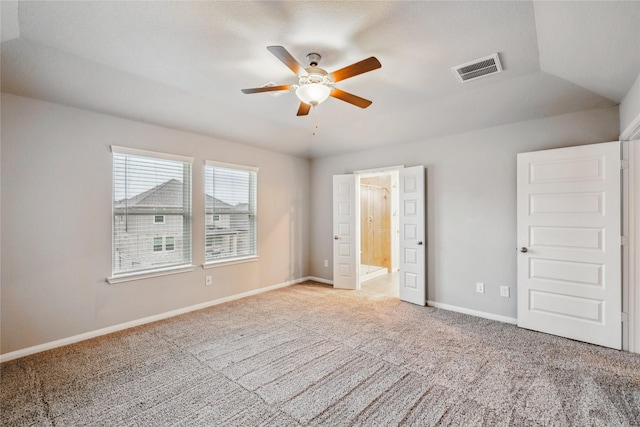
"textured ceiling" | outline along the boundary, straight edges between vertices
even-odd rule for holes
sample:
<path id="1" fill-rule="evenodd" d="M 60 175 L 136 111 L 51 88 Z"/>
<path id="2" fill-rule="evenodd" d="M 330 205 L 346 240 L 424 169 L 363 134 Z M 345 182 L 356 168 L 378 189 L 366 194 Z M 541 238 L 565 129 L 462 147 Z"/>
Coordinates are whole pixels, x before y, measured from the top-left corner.
<path id="1" fill-rule="evenodd" d="M 640 2 L 143 2 L 0 2 L 2 17 L 1 78 L 2 91 L 198 133 L 306 157 L 317 157 L 456 133 L 526 120 L 619 104 L 640 71 Z M 297 84 L 293 73 L 265 49 L 269 45 L 284 45 L 302 64 L 310 51 L 321 53 L 320 66 L 330 72 L 370 56 L 377 56 L 383 68 L 336 83 L 336 87 L 374 101 L 368 109 L 361 109 L 331 97 L 307 117 L 295 117 L 299 102 L 293 93 L 243 95 L 239 89 L 267 84 Z M 462 84 L 455 79 L 450 67 L 498 52 L 505 72 Z M 317 121 L 320 129 L 312 136 Z"/>

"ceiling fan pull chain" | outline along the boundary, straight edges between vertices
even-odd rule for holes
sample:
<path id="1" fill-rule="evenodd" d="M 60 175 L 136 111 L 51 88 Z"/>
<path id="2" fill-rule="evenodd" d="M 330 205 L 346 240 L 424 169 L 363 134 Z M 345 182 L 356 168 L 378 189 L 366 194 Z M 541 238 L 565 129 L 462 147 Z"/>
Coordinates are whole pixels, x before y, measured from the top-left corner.
<path id="1" fill-rule="evenodd" d="M 312 130 L 312 135 L 315 136 L 316 134 L 316 130 L 317 130 L 319 126 L 318 123 L 318 119 L 317 106 L 314 106 L 312 107 L 315 125 L 313 132 Z"/>

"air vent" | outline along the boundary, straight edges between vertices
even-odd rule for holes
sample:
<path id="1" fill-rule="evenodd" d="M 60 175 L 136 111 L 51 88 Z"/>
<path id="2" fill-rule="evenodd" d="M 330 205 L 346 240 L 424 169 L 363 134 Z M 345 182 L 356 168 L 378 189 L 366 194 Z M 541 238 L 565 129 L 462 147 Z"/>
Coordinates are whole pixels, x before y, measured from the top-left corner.
<path id="1" fill-rule="evenodd" d="M 497 53 L 492 55 L 453 67 L 452 70 L 456 77 L 461 82 L 465 82 L 489 75 L 501 72 L 503 70 Z"/>

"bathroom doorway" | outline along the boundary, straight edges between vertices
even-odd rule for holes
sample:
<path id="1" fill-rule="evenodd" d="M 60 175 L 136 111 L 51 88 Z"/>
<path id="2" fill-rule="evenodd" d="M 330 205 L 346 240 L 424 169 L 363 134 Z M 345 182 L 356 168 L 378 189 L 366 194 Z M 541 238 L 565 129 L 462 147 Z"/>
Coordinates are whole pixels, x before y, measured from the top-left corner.
<path id="1" fill-rule="evenodd" d="M 399 175 L 398 170 L 382 170 L 384 171 L 366 172 L 360 173 L 360 240 L 361 244 L 360 261 L 360 281 L 362 289 L 390 296 L 399 297 L 398 271 L 399 247 L 398 183 Z"/>

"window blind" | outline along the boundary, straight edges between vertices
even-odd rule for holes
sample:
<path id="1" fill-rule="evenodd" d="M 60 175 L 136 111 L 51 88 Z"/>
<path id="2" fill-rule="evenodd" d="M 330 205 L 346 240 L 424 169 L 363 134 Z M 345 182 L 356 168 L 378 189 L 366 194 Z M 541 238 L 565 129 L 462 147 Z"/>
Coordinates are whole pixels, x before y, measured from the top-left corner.
<path id="1" fill-rule="evenodd" d="M 257 177 L 258 169 L 246 166 L 207 161 L 205 167 L 205 261 L 218 261 L 257 256 Z"/>
<path id="2" fill-rule="evenodd" d="M 112 146 L 113 158 L 113 239 L 112 276 L 140 273 L 191 263 L 192 192 L 191 188 L 192 172 L 192 158 Z"/>

